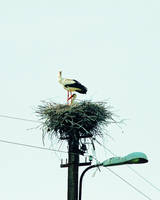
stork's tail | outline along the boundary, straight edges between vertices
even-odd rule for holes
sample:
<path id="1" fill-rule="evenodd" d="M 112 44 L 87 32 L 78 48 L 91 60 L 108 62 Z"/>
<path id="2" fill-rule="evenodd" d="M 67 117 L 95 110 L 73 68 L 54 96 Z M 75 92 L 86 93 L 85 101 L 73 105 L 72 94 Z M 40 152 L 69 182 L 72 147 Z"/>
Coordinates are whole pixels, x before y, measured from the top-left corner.
<path id="1" fill-rule="evenodd" d="M 86 94 L 87 92 L 87 88 L 84 86 L 83 85 L 79 86 L 80 90 L 75 91 L 82 94 Z"/>

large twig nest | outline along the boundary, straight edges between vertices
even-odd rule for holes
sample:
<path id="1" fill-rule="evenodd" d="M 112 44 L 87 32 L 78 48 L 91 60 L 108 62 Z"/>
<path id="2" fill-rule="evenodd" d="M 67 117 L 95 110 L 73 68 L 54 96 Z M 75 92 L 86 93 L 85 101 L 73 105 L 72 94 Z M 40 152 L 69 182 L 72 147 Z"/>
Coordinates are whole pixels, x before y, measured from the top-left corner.
<path id="1" fill-rule="evenodd" d="M 72 105 L 57 104 L 53 102 L 43 102 L 43 105 L 39 105 L 37 110 L 36 111 L 36 112 L 42 121 L 42 125 L 43 133 L 48 133 L 49 135 L 58 137 L 58 139 L 66 139 L 70 138 L 73 134 L 73 133 L 80 137 L 95 136 L 104 134 L 103 133 L 103 126 L 107 126 L 114 121 L 112 117 L 113 113 L 109 110 L 109 106 L 107 106 L 107 104 L 103 102 L 94 102 L 94 103 L 90 101 L 82 101 Z"/>

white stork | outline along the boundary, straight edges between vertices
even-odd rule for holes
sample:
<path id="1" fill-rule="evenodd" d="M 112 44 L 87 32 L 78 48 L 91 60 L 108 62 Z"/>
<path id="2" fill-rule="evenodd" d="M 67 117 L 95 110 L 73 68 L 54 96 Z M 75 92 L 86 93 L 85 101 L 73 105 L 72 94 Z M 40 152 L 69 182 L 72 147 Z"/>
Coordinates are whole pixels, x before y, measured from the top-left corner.
<path id="1" fill-rule="evenodd" d="M 74 91 L 82 94 L 86 94 L 87 92 L 87 88 L 81 84 L 81 83 L 76 80 L 72 79 L 68 79 L 62 78 L 62 72 L 60 71 L 58 75 L 58 79 L 59 83 L 63 85 L 64 89 L 67 90 L 67 103 L 68 105 L 70 98 L 71 100 L 71 104 L 72 102 L 72 92 L 74 92 Z M 70 96 L 69 98 L 69 94 L 70 92 Z M 76 99 L 76 96 L 75 97 Z"/>
<path id="2" fill-rule="evenodd" d="M 71 102 L 70 105 L 73 105 L 75 100 L 77 97 L 77 95 L 75 93 L 71 95 L 68 99 L 68 102 L 71 98 Z"/>

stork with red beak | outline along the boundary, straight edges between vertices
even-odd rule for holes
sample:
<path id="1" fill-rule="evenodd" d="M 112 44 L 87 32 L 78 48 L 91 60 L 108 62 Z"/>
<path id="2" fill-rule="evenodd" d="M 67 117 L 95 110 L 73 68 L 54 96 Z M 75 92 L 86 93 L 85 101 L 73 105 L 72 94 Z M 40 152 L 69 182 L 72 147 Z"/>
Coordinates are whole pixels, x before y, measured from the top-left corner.
<path id="1" fill-rule="evenodd" d="M 87 92 L 87 88 L 84 86 L 79 82 L 77 80 L 71 79 L 62 78 L 62 72 L 60 71 L 58 75 L 58 79 L 59 83 L 63 85 L 64 89 L 67 90 L 67 104 L 69 104 L 69 101 L 70 99 L 72 104 L 72 97 L 76 96 L 73 94 L 72 96 L 72 92 L 77 92 L 82 94 L 86 94 Z"/>

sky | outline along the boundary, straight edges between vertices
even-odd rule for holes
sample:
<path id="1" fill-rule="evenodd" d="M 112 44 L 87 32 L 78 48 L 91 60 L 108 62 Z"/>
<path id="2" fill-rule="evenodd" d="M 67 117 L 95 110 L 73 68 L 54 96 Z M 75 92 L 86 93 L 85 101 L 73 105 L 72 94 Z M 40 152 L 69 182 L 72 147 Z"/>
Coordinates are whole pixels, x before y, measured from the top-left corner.
<path id="1" fill-rule="evenodd" d="M 159 104 L 160 100 L 159 87 L 160 61 L 159 57 L 160 45 L 160 27 L 159 23 L 160 17 L 160 4 L 158 0 L 136 0 L 132 1 L 124 0 L 105 1 L 87 0 L 76 1 L 70 0 L 66 1 L 62 0 L 30 0 L 26 1 L 14 0 L 7 0 L 0 3 L 0 66 L 1 92 L 0 115 L 4 115 L 33 120 L 38 120 L 35 111 L 36 107 L 42 104 L 42 100 L 60 103 L 66 103 L 66 93 L 57 80 L 58 71 L 62 69 L 64 77 L 77 79 L 89 89 L 87 95 L 78 95 L 78 100 L 107 101 L 111 105 L 114 113 L 121 119 L 126 119 L 121 128 L 111 125 L 107 132 L 111 137 L 106 137 L 102 143 L 116 155 L 123 156 L 133 152 L 145 152 L 150 162 L 142 165 L 131 165 L 134 170 L 160 189 L 159 176 L 159 146 L 160 136 L 159 117 L 160 109 Z M 4 200 L 63 199 L 67 199 L 67 169 L 60 168 L 61 159 L 67 158 L 67 154 L 54 152 L 8 144 L 0 142 L 0 197 Z M 96 200 L 100 197 L 104 199 L 134 199 L 138 200 L 147 199 L 105 168 L 100 171 L 91 170 L 85 175 L 83 185 L 83 199 L 89 199 Z M 10 119 L 0 116 L 0 139 L 43 147 L 42 138 L 42 131 L 37 127 L 39 123 Z M 147 183 L 126 166 L 109 168 L 140 190 L 153 200 L 160 196 L 160 192 Z M 103 148 L 96 144 L 96 156 L 100 162 L 113 156 Z M 51 148 L 56 149 L 67 150 L 67 143 L 63 142 L 62 146 L 54 140 Z M 50 145 L 46 138 L 46 147 L 50 148 Z M 82 167 L 80 173 L 86 168 Z"/>

